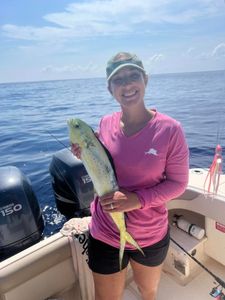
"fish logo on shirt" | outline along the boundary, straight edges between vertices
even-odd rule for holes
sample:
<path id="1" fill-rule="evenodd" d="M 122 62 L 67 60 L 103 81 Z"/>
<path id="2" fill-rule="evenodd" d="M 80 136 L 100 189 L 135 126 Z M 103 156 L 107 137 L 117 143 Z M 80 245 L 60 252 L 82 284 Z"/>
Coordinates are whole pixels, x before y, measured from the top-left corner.
<path id="1" fill-rule="evenodd" d="M 158 156 L 157 150 L 153 148 L 150 148 L 149 151 L 145 152 L 145 154 L 154 155 L 154 156 Z"/>

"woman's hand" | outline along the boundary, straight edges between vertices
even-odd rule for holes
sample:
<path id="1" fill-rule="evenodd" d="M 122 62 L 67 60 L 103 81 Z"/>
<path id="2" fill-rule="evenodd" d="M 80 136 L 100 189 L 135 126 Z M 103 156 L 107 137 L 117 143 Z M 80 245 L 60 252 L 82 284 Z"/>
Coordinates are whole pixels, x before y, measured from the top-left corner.
<path id="1" fill-rule="evenodd" d="M 127 212 L 136 209 L 141 208 L 141 204 L 138 197 L 135 193 L 126 191 L 127 190 L 121 189 L 120 190 L 106 195 L 101 197 L 100 198 L 100 203 L 104 212 Z"/>
<path id="2" fill-rule="evenodd" d="M 78 158 L 79 159 L 81 159 L 81 149 L 79 145 L 77 144 L 71 144 L 71 150 L 72 154 Z"/>

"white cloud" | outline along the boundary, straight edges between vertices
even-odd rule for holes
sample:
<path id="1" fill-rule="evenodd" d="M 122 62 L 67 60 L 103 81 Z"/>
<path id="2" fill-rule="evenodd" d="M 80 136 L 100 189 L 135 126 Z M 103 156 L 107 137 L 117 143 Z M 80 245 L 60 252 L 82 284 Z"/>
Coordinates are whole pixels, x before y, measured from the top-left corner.
<path id="1" fill-rule="evenodd" d="M 181 56 L 186 58 L 193 57 L 195 54 L 195 48 L 194 47 L 190 47 L 182 53 Z"/>
<path id="2" fill-rule="evenodd" d="M 211 54 L 213 57 L 225 57 L 225 43 L 220 43 L 222 44 L 218 44 L 213 50 Z"/>
<path id="3" fill-rule="evenodd" d="M 189 55 L 196 49 L 194 47 L 190 47 L 187 51 L 186 54 Z"/>
<path id="4" fill-rule="evenodd" d="M 99 71 L 100 67 L 96 64 L 92 62 L 90 62 L 84 66 L 78 65 L 73 65 L 73 64 L 61 66 L 55 66 L 49 65 L 45 67 L 43 67 L 41 71 L 44 73 L 72 73 L 76 74 L 77 73 L 81 73 L 94 72 Z"/>
<path id="5" fill-rule="evenodd" d="M 150 57 L 147 61 L 147 63 L 158 62 L 162 61 L 165 57 L 163 54 L 154 54 L 154 55 Z"/>
<path id="6" fill-rule="evenodd" d="M 220 58 L 225 57 L 225 43 L 221 43 L 214 47 L 213 50 L 206 49 L 206 51 L 198 51 L 202 49 L 202 47 L 201 46 L 197 47 L 192 47 L 188 48 L 188 50 L 184 52 L 182 56 L 183 56 L 187 58 L 191 58 L 197 60 L 211 60 L 214 58 Z"/>
<path id="7" fill-rule="evenodd" d="M 224 58 L 225 56 L 225 43 L 221 43 L 219 44 L 211 51 L 201 52 L 200 54 L 193 56 L 193 58 L 206 60 L 210 60 L 214 58 L 215 59 Z"/>
<path id="8" fill-rule="evenodd" d="M 43 27 L 37 28 L 39 27 L 25 26 L 17 26 L 9 24 L 7 24 L 2 26 L 3 32 L 9 37 L 17 39 L 35 41 L 43 41 L 41 42 L 52 40 L 61 39 L 65 40 L 71 36 L 71 34 L 70 30 L 65 28 L 49 27 Z"/>
<path id="9" fill-rule="evenodd" d="M 208 60 L 210 57 L 211 56 L 209 52 L 201 52 L 201 53 L 195 56 L 193 56 L 193 59 L 206 60 Z"/>
<path id="10" fill-rule="evenodd" d="M 165 55 L 160 53 L 157 53 L 153 55 L 146 59 L 145 58 L 144 65 L 147 72 L 153 72 L 153 70 L 157 70 L 159 68 L 160 64 L 160 62 L 165 60 Z"/>
<path id="11" fill-rule="evenodd" d="M 203 0 L 189 0 L 187 5 L 187 1 L 164 0 L 152 1 L 128 0 L 94 0 L 92 1 L 86 1 L 78 3 L 73 3 L 67 6 L 63 12 L 46 14 L 43 18 L 53 26 L 40 27 L 26 26 L 18 26 L 11 24 L 7 24 L 3 25 L 2 29 L 5 35 L 12 38 L 35 41 L 62 40 L 68 40 L 72 38 L 89 37 L 103 35 L 107 35 L 131 33 L 137 30 L 144 32 L 148 30 L 146 24 L 166 23 L 181 24 L 193 21 L 198 18 L 202 18 L 203 16 L 221 14 L 220 5 L 215 6 L 215 1 Z M 141 24 L 145 25 L 140 29 Z"/>

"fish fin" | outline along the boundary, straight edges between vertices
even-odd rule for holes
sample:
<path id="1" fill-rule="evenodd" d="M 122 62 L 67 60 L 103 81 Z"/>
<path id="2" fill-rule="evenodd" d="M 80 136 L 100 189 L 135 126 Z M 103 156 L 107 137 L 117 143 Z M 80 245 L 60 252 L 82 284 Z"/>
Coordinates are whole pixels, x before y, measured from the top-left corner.
<path id="1" fill-rule="evenodd" d="M 144 252 L 143 251 L 138 244 L 128 232 L 125 233 L 125 238 L 127 242 L 134 246 L 136 248 L 145 256 Z"/>
<path id="2" fill-rule="evenodd" d="M 119 258 L 120 272 L 122 269 L 122 263 L 124 252 L 126 241 L 126 235 L 124 234 L 120 234 L 120 247 L 119 254 Z"/>

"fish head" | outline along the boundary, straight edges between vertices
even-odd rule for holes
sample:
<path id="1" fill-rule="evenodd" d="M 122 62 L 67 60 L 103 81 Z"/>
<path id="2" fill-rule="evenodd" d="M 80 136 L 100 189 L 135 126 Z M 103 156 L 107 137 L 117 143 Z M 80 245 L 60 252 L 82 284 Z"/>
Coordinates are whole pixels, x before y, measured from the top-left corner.
<path id="1" fill-rule="evenodd" d="M 76 118 L 68 120 L 69 134 L 70 142 L 73 144 L 77 144 L 82 148 L 87 146 L 93 138 L 94 134 L 92 129 L 90 126 L 80 119 Z"/>

